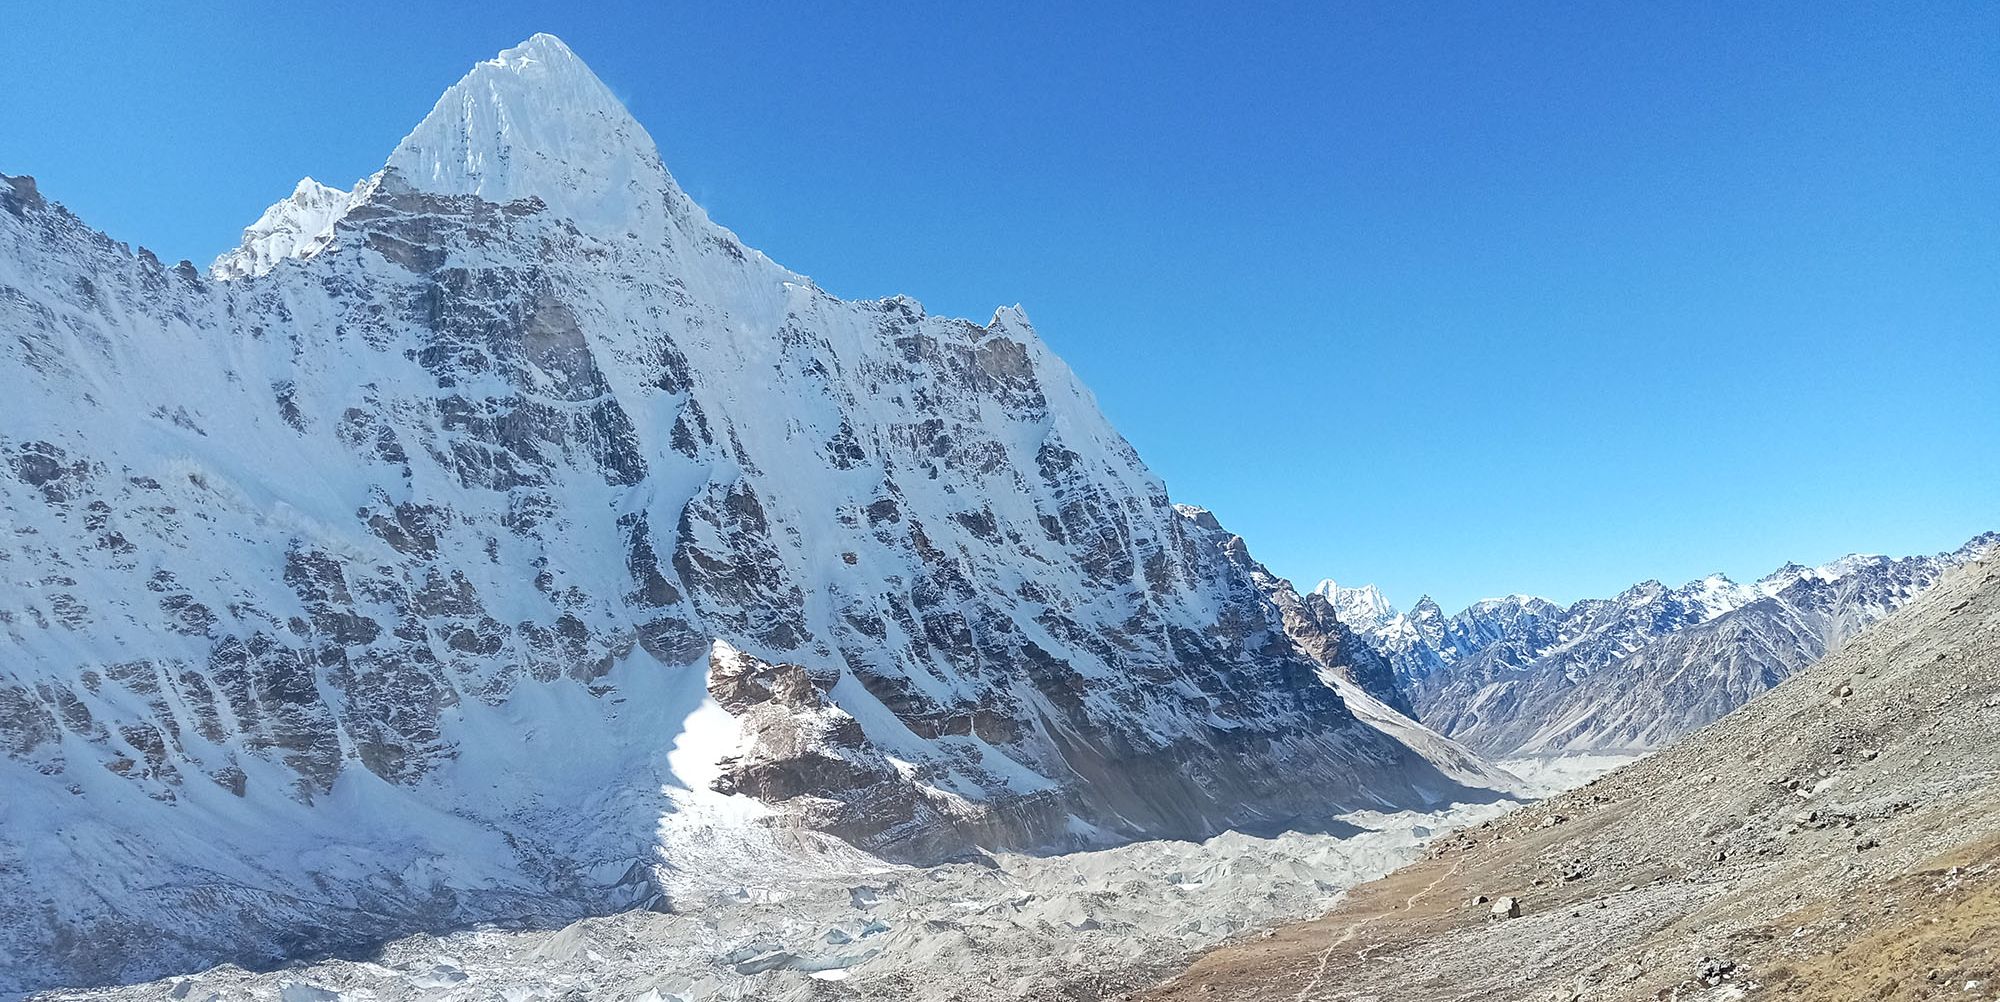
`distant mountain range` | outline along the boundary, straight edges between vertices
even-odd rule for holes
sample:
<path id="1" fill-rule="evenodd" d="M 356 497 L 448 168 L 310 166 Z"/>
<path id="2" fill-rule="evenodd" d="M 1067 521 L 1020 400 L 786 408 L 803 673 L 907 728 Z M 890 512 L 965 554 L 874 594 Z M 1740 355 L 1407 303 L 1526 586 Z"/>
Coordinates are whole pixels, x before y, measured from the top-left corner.
<path id="1" fill-rule="evenodd" d="M 1349 588 L 1325 579 L 1311 593 L 1388 668 L 1387 682 L 1366 655 L 1356 676 L 1383 701 L 1402 706 L 1424 724 L 1490 757 L 1652 750 L 1721 716 L 1814 662 L 1915 597 L 1947 571 L 2000 547 L 2000 533 L 1986 533 L 1947 553 L 1899 558 L 1858 554 L 1815 567 L 1790 563 L 1746 586 L 1718 574 L 1673 587 L 1648 579 L 1610 598 L 1582 600 L 1566 607 L 1525 594 L 1482 600 L 1449 617 L 1426 595 L 1406 612 L 1397 610 L 1373 585 Z"/>

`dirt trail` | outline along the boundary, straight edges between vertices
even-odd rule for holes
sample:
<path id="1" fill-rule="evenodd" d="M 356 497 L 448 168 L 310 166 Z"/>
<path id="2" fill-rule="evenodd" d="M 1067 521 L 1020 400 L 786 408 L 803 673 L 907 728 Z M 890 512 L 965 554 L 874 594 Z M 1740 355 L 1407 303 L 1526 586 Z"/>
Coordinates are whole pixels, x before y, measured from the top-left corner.
<path id="1" fill-rule="evenodd" d="M 1369 925 L 1385 917 L 1386 913 L 1378 913 L 1364 918 L 1351 924 L 1320 956 L 1317 968 L 1313 977 L 1297 996 L 1297 1002 L 1306 1002 L 1322 981 L 1332 957 L 1339 948 L 1354 940 Z M 1457 873 L 1458 866 L 1454 865 L 1451 870 L 1443 874 L 1419 891 L 1406 898 L 1402 906 L 1404 910 L 1413 909 L 1418 901 L 1425 897 L 1439 885 Z M 1358 959 L 1364 959 L 1372 947 L 1365 947 L 1356 954 Z"/>

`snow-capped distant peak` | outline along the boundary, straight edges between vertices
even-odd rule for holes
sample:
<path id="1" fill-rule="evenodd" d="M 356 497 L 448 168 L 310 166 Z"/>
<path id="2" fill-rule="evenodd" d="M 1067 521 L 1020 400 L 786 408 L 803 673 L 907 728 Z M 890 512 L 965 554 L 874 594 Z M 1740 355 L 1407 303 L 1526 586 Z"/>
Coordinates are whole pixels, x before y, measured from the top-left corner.
<path id="1" fill-rule="evenodd" d="M 554 35 L 539 34 L 476 65 L 440 98 L 430 113 L 404 138 L 386 164 L 417 189 L 439 193 L 476 195 L 498 203 L 536 196 L 559 213 L 586 225 L 600 223 L 609 228 L 626 228 L 674 186 L 651 137 L 585 63 Z"/>
<path id="2" fill-rule="evenodd" d="M 607 233 L 630 232 L 659 217 L 648 209 L 679 193 L 650 136 L 594 73 L 558 37 L 541 33 L 477 65 L 447 91 L 390 156 L 384 168 L 417 189 L 442 194 L 475 195 L 497 203 L 532 197 L 580 224 Z M 346 193 L 307 178 L 245 230 L 242 245 L 215 260 L 210 275 L 221 280 L 265 275 L 287 258 L 308 258 L 331 244 L 336 223 L 365 198 L 379 174 Z"/>
<path id="3" fill-rule="evenodd" d="M 1354 588 L 1343 587 L 1332 579 L 1322 579 L 1312 593 L 1323 597 L 1333 606 L 1337 618 L 1351 628 L 1365 630 L 1388 623 L 1398 612 L 1374 584 L 1368 584 Z"/>
<path id="4" fill-rule="evenodd" d="M 1753 590 L 1765 596 L 1774 596 L 1802 580 L 1813 579 L 1828 582 L 1837 581 L 1865 568 L 1889 562 L 1890 558 L 1881 555 L 1854 553 L 1826 563 L 1811 567 L 1789 562 L 1755 583 Z"/>
<path id="5" fill-rule="evenodd" d="M 1763 595 L 1757 588 L 1739 585 L 1725 575 L 1717 573 L 1689 582 L 1676 592 L 1679 596 L 1702 607 L 1702 619 L 1710 619 L 1746 605 Z"/>
<path id="6" fill-rule="evenodd" d="M 1512 593 L 1504 596 L 1484 598 L 1469 605 L 1466 612 L 1474 614 L 1481 614 L 1553 604 L 1542 598 L 1522 593 Z"/>
<path id="7" fill-rule="evenodd" d="M 1032 327 L 1032 323 L 1029 319 L 1026 310 L 1019 302 L 1009 306 L 1002 306 L 997 308 L 989 324 L 991 326 L 996 324 L 1015 325 L 1026 327 Z"/>
<path id="8" fill-rule="evenodd" d="M 265 275 L 283 259 L 309 257 L 325 247 L 330 240 L 335 223 L 351 209 L 357 197 L 356 193 L 337 189 L 307 177 L 299 181 L 290 196 L 268 207 L 257 221 L 244 230 L 242 242 L 237 249 L 221 255 L 210 267 L 210 276 L 222 280 Z"/>

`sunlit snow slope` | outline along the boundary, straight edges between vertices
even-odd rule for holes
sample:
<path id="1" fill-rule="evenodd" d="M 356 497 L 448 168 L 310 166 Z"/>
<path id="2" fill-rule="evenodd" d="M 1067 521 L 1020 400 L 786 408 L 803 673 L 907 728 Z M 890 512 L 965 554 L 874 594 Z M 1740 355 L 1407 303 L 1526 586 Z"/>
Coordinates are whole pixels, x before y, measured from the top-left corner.
<path id="1" fill-rule="evenodd" d="M 209 273 L 162 263 L 92 231 L 21 177 L 0 179 L 0 630 L 0 988 L 121 980 L 233 960 L 256 962 L 489 919 L 544 925 L 592 912 L 663 904 L 674 879 L 719 858 L 746 868 L 786 832 L 822 832 L 894 859 L 940 859 L 976 845 L 1044 850 L 1284 821 L 1299 810 L 1415 806 L 1467 796 L 1464 778 L 1350 712 L 1247 573 L 1171 507 L 1165 491 L 1015 307 L 981 323 L 930 316 L 909 299 L 843 302 L 739 243 L 676 186 L 646 132 L 560 41 L 541 35 L 471 70 L 371 176 L 347 193 L 308 182 L 265 215 Z"/>

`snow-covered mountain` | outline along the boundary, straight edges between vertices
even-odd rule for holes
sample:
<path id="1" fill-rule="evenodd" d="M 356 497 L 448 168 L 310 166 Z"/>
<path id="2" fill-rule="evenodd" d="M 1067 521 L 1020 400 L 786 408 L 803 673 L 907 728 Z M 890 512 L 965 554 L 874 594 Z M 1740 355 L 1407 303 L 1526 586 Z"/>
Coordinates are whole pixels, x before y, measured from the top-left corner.
<path id="1" fill-rule="evenodd" d="M 1949 570 L 2000 546 L 2000 534 L 1988 533 L 1949 553 L 1903 558 L 1855 555 L 1813 568 L 1791 563 L 1747 586 L 1717 574 L 1671 588 L 1657 581 L 1645 581 L 1609 599 L 1587 599 L 1564 608 L 1538 598 L 1518 596 L 1484 600 L 1449 618 L 1427 597 L 1405 614 L 1389 606 L 1361 611 L 1349 625 L 1392 664 L 1398 686 L 1422 722 L 1495 758 L 1573 752 L 1635 752 L 1649 750 L 1709 723 L 1832 651 L 1850 637 L 1904 605 Z"/>
<path id="2" fill-rule="evenodd" d="M 242 242 L 237 249 L 219 257 L 208 270 L 211 277 L 222 280 L 265 275 L 284 260 L 306 258 L 318 253 L 333 239 L 335 226 L 358 202 L 364 186 L 351 193 L 326 186 L 309 177 L 299 181 L 290 197 L 272 205 L 256 222 L 244 230 Z"/>
<path id="3" fill-rule="evenodd" d="M 1331 579 L 1322 579 L 1309 594 L 1318 596 L 1328 603 L 1340 621 L 1357 630 L 1375 630 L 1389 623 L 1397 614 L 1395 608 L 1373 583 L 1356 588 L 1343 587 Z"/>
<path id="4" fill-rule="evenodd" d="M 930 315 L 912 300 L 842 301 L 743 245 L 676 185 L 647 133 L 562 42 L 540 35 L 467 73 L 372 176 L 345 192 L 306 180 L 208 271 L 162 263 L 92 230 L 21 177 L 0 177 L 0 636 L 0 989 L 133 978 L 229 960 L 258 962 L 487 919 L 537 926 L 611 908 L 664 907 L 690 882 L 733 879 L 837 837 L 881 856 L 924 861 L 980 847 L 1060 848 L 1282 821 L 1299 811 L 1483 796 L 1473 772 L 1348 705 L 1220 534 L 1187 518 L 1016 307 L 979 323 Z"/>

